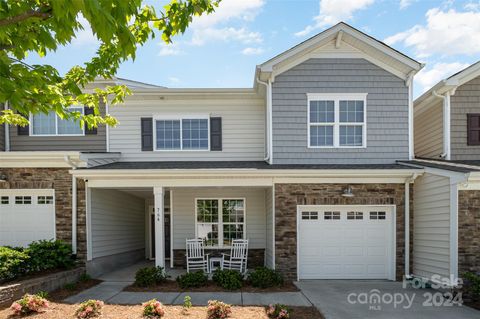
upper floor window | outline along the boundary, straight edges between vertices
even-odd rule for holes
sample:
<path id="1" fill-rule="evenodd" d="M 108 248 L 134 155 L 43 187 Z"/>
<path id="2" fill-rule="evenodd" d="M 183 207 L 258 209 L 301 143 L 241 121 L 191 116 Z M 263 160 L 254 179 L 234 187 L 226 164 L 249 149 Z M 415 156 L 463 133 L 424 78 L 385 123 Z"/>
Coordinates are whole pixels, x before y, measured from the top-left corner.
<path id="1" fill-rule="evenodd" d="M 190 117 L 162 118 L 155 118 L 155 142 L 156 150 L 209 150 L 209 117 L 188 116 Z"/>
<path id="2" fill-rule="evenodd" d="M 467 114 L 467 145 L 480 145 L 480 114 Z"/>
<path id="3" fill-rule="evenodd" d="M 62 119 L 54 112 L 49 112 L 48 114 L 40 113 L 31 115 L 31 136 L 43 136 L 62 135 L 67 136 L 84 135 L 84 128 L 79 126 L 79 122 L 71 119 Z M 70 107 L 68 112 L 79 112 L 83 114 L 85 108 L 81 107 Z"/>
<path id="4" fill-rule="evenodd" d="M 308 100 L 308 146 L 311 148 L 331 148 L 335 147 L 340 148 L 357 148 L 366 147 L 366 94 L 307 94 Z"/>

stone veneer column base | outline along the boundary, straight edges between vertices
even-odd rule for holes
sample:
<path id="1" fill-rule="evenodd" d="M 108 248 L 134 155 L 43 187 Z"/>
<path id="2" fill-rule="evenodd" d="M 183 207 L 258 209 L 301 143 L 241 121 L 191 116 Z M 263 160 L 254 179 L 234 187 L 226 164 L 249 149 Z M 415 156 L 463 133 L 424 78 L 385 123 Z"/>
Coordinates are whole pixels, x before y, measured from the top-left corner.
<path id="1" fill-rule="evenodd" d="M 460 190 L 458 193 L 458 268 L 459 276 L 468 271 L 475 272 L 480 272 L 480 190 Z"/>

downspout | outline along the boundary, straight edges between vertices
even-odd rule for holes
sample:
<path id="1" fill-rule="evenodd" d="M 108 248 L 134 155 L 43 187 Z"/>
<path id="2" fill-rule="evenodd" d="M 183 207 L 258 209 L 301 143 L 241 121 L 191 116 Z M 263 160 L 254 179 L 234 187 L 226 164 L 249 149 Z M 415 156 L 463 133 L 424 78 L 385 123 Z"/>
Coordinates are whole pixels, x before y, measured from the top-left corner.
<path id="1" fill-rule="evenodd" d="M 9 126 L 6 122 L 4 126 L 5 144 L 5 151 L 8 152 L 10 151 L 10 141 Z M 4 109 L 7 110 L 8 110 L 8 101 L 6 101 L 4 105 Z"/>
<path id="2" fill-rule="evenodd" d="M 431 92 L 435 96 L 443 99 L 443 154 L 441 155 L 444 159 L 449 160 L 451 159 L 451 149 L 450 142 L 451 134 L 450 121 L 451 113 L 450 96 L 451 92 L 447 92 L 443 95 L 439 94 L 435 91 Z"/>
<path id="3" fill-rule="evenodd" d="M 405 181 L 405 197 L 404 195 L 405 200 L 404 209 L 405 209 L 404 214 L 405 219 L 404 220 L 404 228 L 405 236 L 404 240 L 405 244 L 404 249 L 405 253 L 404 255 L 405 261 L 404 259 L 405 278 L 411 278 L 410 263 L 410 184 L 415 180 L 418 175 L 414 174 Z"/>
<path id="4" fill-rule="evenodd" d="M 409 160 L 410 160 L 414 159 L 415 155 L 414 148 L 414 134 L 413 111 L 413 78 L 416 72 L 416 69 L 408 74 L 406 81 L 406 85 L 408 89 L 408 125 L 409 129 L 408 133 L 409 155 Z"/>
<path id="5" fill-rule="evenodd" d="M 72 212 L 71 210 L 72 219 L 71 224 L 72 222 L 72 236 L 71 240 L 72 248 L 72 254 L 76 255 L 77 253 L 77 188 L 76 177 L 72 175 L 72 200 L 71 198 L 72 204 Z M 65 160 L 74 170 L 78 168 L 78 167 L 70 158 L 70 156 L 66 155 L 65 156 Z"/>
<path id="6" fill-rule="evenodd" d="M 272 163 L 271 158 L 271 125 L 272 121 L 271 110 L 271 81 L 266 82 L 262 81 L 261 81 L 258 76 L 256 79 L 257 83 L 264 85 L 266 88 L 266 143 L 266 154 L 264 160 L 271 164 Z"/>

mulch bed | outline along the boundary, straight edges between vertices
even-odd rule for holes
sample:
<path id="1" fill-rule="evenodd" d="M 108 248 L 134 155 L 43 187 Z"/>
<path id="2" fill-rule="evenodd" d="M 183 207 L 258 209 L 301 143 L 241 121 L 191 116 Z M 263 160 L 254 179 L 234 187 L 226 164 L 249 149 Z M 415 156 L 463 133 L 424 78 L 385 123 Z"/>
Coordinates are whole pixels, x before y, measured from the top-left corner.
<path id="1" fill-rule="evenodd" d="M 300 290 L 291 282 L 285 282 L 282 286 L 278 286 L 264 289 L 254 287 L 247 283 L 239 290 L 226 290 L 211 281 L 205 286 L 197 288 L 193 288 L 181 289 L 176 281 L 171 280 L 167 280 L 166 282 L 153 286 L 149 287 L 138 287 L 133 284 L 124 288 L 124 291 L 135 292 L 179 292 L 183 291 L 194 292 L 247 292 L 258 293 L 281 292 L 295 292 Z"/>
<path id="2" fill-rule="evenodd" d="M 101 319 L 142 319 L 142 307 L 139 305 L 132 306 L 112 305 L 105 305 L 102 311 Z M 28 318 L 49 319 L 73 319 L 76 305 L 71 305 L 51 302 L 50 307 L 46 312 L 28 316 Z M 206 319 L 206 307 L 192 307 L 185 314 L 181 306 L 165 306 L 165 315 L 164 319 L 178 319 L 182 318 L 195 319 Z M 268 319 L 264 307 L 238 307 L 234 306 L 232 309 L 232 315 L 228 318 L 235 319 Z M 291 319 L 323 319 L 324 317 L 313 307 L 291 307 L 292 311 Z M 0 310 L 0 318 L 19 318 L 11 316 L 11 311 L 8 309 L 4 310 Z"/>

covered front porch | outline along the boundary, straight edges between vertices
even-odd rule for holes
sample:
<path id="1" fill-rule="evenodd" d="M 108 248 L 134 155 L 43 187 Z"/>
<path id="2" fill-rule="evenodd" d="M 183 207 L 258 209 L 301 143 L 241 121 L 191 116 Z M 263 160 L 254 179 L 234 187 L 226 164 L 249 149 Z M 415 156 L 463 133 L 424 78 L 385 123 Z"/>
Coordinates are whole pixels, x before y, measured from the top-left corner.
<path id="1" fill-rule="evenodd" d="M 248 260 L 248 269 L 265 265 L 273 268 L 273 239 L 272 186 L 165 186 L 143 187 L 115 187 L 102 185 L 89 181 L 87 185 L 87 269 L 93 276 L 100 276 L 118 268 L 149 260 L 152 265 L 164 267 L 175 276 L 186 270 L 186 239 L 199 238 L 204 239 L 206 252 L 212 257 L 217 257 L 224 253 L 229 253 L 232 239 L 249 239 Z"/>

